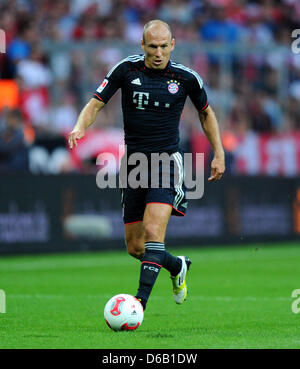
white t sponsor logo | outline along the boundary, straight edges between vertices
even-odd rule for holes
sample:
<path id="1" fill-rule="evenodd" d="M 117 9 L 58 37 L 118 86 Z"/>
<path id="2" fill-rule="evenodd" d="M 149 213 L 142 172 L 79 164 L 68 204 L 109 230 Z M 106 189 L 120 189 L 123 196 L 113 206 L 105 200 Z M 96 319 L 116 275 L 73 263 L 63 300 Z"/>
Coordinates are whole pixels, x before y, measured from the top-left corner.
<path id="1" fill-rule="evenodd" d="M 135 108 L 142 110 L 145 110 L 145 107 L 144 109 L 143 104 L 146 105 L 148 105 L 149 95 L 149 93 L 141 92 L 134 91 L 133 96 L 133 102 L 138 104 L 139 105 Z M 138 99 L 134 98 L 137 96 L 135 95 L 138 95 Z M 145 96 L 145 98 L 143 101 L 143 96 Z"/>

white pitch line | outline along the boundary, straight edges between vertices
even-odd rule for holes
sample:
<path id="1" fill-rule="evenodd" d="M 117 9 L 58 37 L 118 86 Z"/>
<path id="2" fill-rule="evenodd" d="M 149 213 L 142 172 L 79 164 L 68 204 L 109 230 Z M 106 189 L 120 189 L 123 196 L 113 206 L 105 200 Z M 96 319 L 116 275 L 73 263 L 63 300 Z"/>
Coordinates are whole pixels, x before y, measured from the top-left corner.
<path id="1" fill-rule="evenodd" d="M 109 259 L 102 259 L 97 256 L 97 260 L 85 260 L 83 255 L 83 260 L 69 260 L 71 259 L 53 261 L 48 260 L 25 261 L 27 260 L 13 261 L 7 260 L 7 264 L 4 258 L 0 259 L 0 272 L 27 271 L 34 271 L 53 270 L 64 269 L 101 267 L 111 265 L 123 265 L 128 264 L 133 262 L 124 251 L 124 255 L 120 256 L 116 254 L 116 257 L 112 254 Z M 201 251 L 199 251 L 199 255 L 193 257 L 193 262 L 200 266 L 210 261 L 223 263 L 227 261 L 236 262 L 248 260 L 249 261 L 253 260 L 261 262 L 266 262 L 271 263 L 279 260 L 288 263 L 291 257 L 295 260 L 295 256 L 291 250 L 288 250 L 284 257 L 280 255 L 271 254 L 269 249 L 256 251 L 252 250 L 236 250 L 234 255 L 225 252 L 221 254 L 205 254 L 201 255 Z"/>
<path id="2" fill-rule="evenodd" d="M 19 299 L 17 298 L 32 299 L 59 299 L 78 298 L 83 298 L 96 299 L 107 298 L 107 299 L 111 297 L 112 296 L 108 294 L 94 295 L 58 295 L 38 294 L 8 294 L 7 298 L 12 298 Z"/>
<path id="3" fill-rule="evenodd" d="M 41 271 L 65 269 L 75 269 L 94 268 L 106 266 L 122 266 L 132 264 L 132 262 L 128 257 L 127 261 L 126 258 L 122 259 L 118 258 L 114 259 L 113 256 L 111 259 L 83 261 L 78 260 L 74 261 L 56 262 L 52 262 L 46 261 L 38 262 L 22 263 L 9 266 L 7 264 L 3 267 L 0 262 L 0 272 L 16 272 L 37 271 Z"/>
<path id="4" fill-rule="evenodd" d="M 74 260 L 70 259 L 65 255 L 66 259 L 54 260 L 18 260 L 14 261 L 0 257 L 0 272 L 29 271 L 57 270 L 60 269 L 85 268 L 99 267 L 111 265 L 123 265 L 128 264 L 133 261 L 128 256 L 125 250 L 124 255 L 120 256 L 117 252 L 115 256 L 112 252 L 109 258 L 101 259 L 98 254 L 94 256 L 98 259 L 95 259 L 86 260 L 84 253 L 82 259 L 74 258 Z M 290 248 L 286 251 L 284 257 L 280 254 L 276 254 L 278 248 L 265 248 L 261 245 L 257 245 L 258 249 L 257 251 L 253 248 L 238 249 L 240 248 L 219 251 L 210 250 L 211 252 L 199 249 L 199 254 L 193 256 L 193 262 L 200 266 L 209 262 L 219 262 L 223 263 L 227 261 L 234 262 L 255 260 L 255 261 L 271 263 L 274 261 L 279 261 L 289 263 L 290 259 L 296 260 L 300 258 L 298 255 L 299 247 Z"/>
<path id="5" fill-rule="evenodd" d="M 240 301 L 291 301 L 291 297 L 284 297 L 280 296 L 274 297 L 267 297 L 245 296 L 233 296 L 235 297 L 229 296 L 195 296 L 191 297 L 191 301 L 192 300 L 215 301 L 223 301 L 227 302 Z M 92 295 L 65 295 L 31 294 L 7 294 L 7 298 L 26 298 L 49 299 L 56 299 L 79 298 L 84 298 L 95 299 L 108 298 L 112 296 L 108 294 Z M 152 296 L 151 299 L 158 300 L 164 299 L 164 297 L 158 296 Z"/>
<path id="6" fill-rule="evenodd" d="M 241 297 L 233 296 L 235 297 L 227 296 L 195 296 L 192 298 L 203 300 L 210 300 L 215 301 L 213 300 L 222 301 L 270 301 L 284 301 L 291 300 L 291 298 L 289 297 L 265 297 L 247 296 Z"/>

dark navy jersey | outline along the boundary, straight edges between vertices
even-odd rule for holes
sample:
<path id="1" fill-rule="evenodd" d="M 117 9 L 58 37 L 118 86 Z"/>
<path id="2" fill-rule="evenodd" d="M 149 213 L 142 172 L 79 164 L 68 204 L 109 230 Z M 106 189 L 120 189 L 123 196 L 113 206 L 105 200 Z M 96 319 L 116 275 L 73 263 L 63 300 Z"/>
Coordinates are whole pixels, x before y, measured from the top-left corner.
<path id="1" fill-rule="evenodd" d="M 124 59 L 114 66 L 108 73 L 106 77 L 94 94 L 94 98 L 106 103 L 120 87 L 122 94 L 122 106 L 124 121 L 125 143 L 129 152 L 141 152 L 145 153 L 156 152 L 178 152 L 179 138 L 179 126 L 180 118 L 187 96 L 189 96 L 198 111 L 206 109 L 208 105 L 207 97 L 202 80 L 197 72 L 180 64 L 170 61 L 164 70 L 149 69 L 144 62 L 144 55 L 134 55 Z"/>

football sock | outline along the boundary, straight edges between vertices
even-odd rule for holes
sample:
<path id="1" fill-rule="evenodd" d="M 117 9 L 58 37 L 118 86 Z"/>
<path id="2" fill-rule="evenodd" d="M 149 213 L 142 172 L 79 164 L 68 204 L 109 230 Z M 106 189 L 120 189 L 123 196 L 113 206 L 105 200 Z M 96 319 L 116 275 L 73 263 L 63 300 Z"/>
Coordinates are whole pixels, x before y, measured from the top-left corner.
<path id="1" fill-rule="evenodd" d="M 161 267 L 165 268 L 170 272 L 171 276 L 176 276 L 180 272 L 182 265 L 181 259 L 177 257 L 172 255 L 166 251 L 164 243 L 151 241 L 145 243 L 145 253 L 141 261 L 141 268 L 140 273 L 139 288 L 136 296 L 141 302 L 145 311 L 146 305 L 151 292 L 160 271 Z"/>
<path id="2" fill-rule="evenodd" d="M 141 261 L 140 278 L 138 291 L 136 297 L 141 300 L 141 302 L 145 310 L 147 302 L 153 287 L 163 264 L 165 256 L 165 251 L 164 244 L 159 242 L 145 242 L 145 253 Z"/>
<path id="3" fill-rule="evenodd" d="M 158 250 L 162 252 L 164 252 L 164 257 L 161 258 L 159 262 L 164 268 L 170 272 L 171 276 L 175 276 L 179 274 L 180 271 L 182 266 L 182 262 L 180 258 L 174 256 L 167 251 L 165 249 L 165 244 L 160 242 L 147 242 L 145 245 L 145 250 Z"/>
<path id="4" fill-rule="evenodd" d="M 177 257 L 170 254 L 169 252 L 165 251 L 165 258 L 163 263 L 163 267 L 169 271 L 172 277 L 175 277 L 180 271 L 182 266 L 182 262 L 180 258 Z"/>

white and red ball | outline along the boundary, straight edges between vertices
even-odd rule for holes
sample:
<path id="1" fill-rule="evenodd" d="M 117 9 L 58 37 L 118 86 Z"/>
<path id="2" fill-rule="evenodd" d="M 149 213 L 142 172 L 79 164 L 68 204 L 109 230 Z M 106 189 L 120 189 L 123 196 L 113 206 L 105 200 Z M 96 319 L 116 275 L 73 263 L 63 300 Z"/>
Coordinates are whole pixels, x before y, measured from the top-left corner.
<path id="1" fill-rule="evenodd" d="M 137 300 L 134 296 L 127 294 L 119 294 L 112 297 L 106 304 L 104 310 L 104 317 L 107 324 L 111 329 L 115 331 L 130 330 L 136 330 L 142 323 L 144 317 L 144 313 L 143 308 L 139 300 Z"/>

